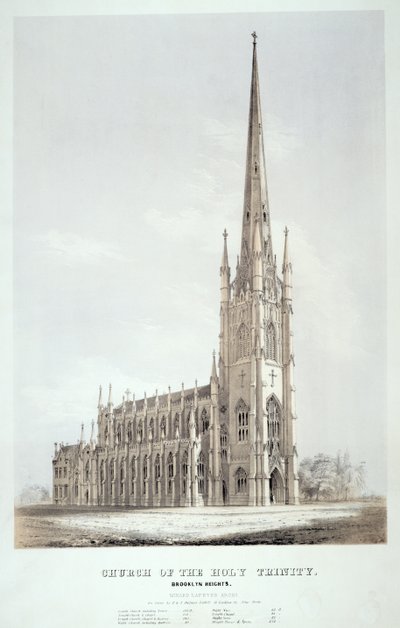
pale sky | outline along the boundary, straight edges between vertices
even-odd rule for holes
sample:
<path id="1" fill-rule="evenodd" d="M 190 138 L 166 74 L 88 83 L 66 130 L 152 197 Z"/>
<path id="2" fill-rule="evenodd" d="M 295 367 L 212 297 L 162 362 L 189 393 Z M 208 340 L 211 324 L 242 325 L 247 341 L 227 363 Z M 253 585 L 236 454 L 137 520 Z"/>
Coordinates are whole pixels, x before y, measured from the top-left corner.
<path id="1" fill-rule="evenodd" d="M 15 75 L 15 441 L 18 445 L 17 491 L 26 483 L 50 484 L 53 441 L 76 442 L 82 420 L 88 429 L 96 414 L 98 385 L 112 383 L 115 404 L 128 386 L 138 397 L 171 388 L 209 382 L 212 349 L 218 349 L 219 317 L 219 273 L 224 227 L 228 230 L 229 261 L 234 269 L 240 239 L 252 49 L 250 33 L 256 31 L 274 251 L 281 266 L 284 226 L 288 224 L 293 270 L 295 375 L 297 395 L 299 457 L 348 449 L 354 463 L 365 461 L 369 488 L 385 492 L 385 342 L 386 292 L 385 277 L 384 54 L 381 12 L 345 12 L 55 18 L 22 18 L 16 20 L 14 69 Z"/>

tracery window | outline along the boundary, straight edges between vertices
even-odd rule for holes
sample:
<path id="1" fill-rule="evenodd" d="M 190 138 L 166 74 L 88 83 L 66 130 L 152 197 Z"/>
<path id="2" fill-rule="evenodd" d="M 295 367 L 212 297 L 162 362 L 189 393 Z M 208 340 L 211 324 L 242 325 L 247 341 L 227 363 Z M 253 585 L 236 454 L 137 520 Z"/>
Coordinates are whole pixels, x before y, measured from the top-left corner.
<path id="1" fill-rule="evenodd" d="M 110 477 L 112 483 L 115 479 L 115 462 L 113 458 L 110 463 Z"/>
<path id="2" fill-rule="evenodd" d="M 170 452 L 167 459 L 167 464 L 168 484 L 168 493 L 172 493 L 173 478 L 174 474 L 174 470 L 173 457 L 172 452 Z"/>
<path id="3" fill-rule="evenodd" d="M 270 322 L 267 327 L 267 348 L 266 346 L 267 359 L 276 360 L 276 333 L 274 323 Z"/>
<path id="4" fill-rule="evenodd" d="M 146 481 L 148 477 L 148 459 L 147 455 L 146 455 L 143 460 L 143 494 L 146 495 L 147 491 L 147 481 Z"/>
<path id="5" fill-rule="evenodd" d="M 174 439 L 176 436 L 177 429 L 179 432 L 179 414 L 177 413 L 175 414 L 174 425 L 174 433 L 172 436 Z"/>
<path id="6" fill-rule="evenodd" d="M 238 360 L 245 357 L 249 356 L 250 352 L 250 336 L 248 327 L 243 323 L 239 327 L 237 334 L 237 358 Z"/>
<path id="7" fill-rule="evenodd" d="M 224 423 L 221 427 L 220 432 L 220 438 L 221 456 L 222 460 L 227 460 L 228 435 L 227 430 L 225 425 Z"/>
<path id="8" fill-rule="evenodd" d="M 140 444 L 143 440 L 143 424 L 142 420 L 140 420 L 138 425 L 137 432 L 137 439 Z"/>
<path id="9" fill-rule="evenodd" d="M 89 481 L 90 471 L 89 461 L 88 460 L 85 466 L 85 481 Z"/>
<path id="10" fill-rule="evenodd" d="M 238 442 L 245 442 L 248 440 L 249 428 L 249 415 L 248 408 L 241 399 L 237 407 L 237 426 Z"/>
<path id="11" fill-rule="evenodd" d="M 136 469 L 136 459 L 137 458 L 133 457 L 131 463 L 131 493 L 134 494 L 135 490 Z"/>
<path id="12" fill-rule="evenodd" d="M 188 454 L 186 450 L 185 451 L 182 458 L 182 491 L 183 495 L 186 495 L 187 486 L 188 466 Z"/>
<path id="13" fill-rule="evenodd" d="M 201 451 L 198 458 L 197 465 L 198 492 L 199 494 L 203 494 L 204 493 L 205 483 L 205 468 L 204 455 L 202 451 Z"/>
<path id="14" fill-rule="evenodd" d="M 125 459 L 122 459 L 120 469 L 120 495 L 123 495 L 124 491 L 125 473 Z"/>
<path id="15" fill-rule="evenodd" d="M 127 427 L 127 431 L 128 443 L 130 444 L 132 441 L 133 434 L 132 429 L 132 424 L 133 423 L 129 422 Z"/>
<path id="16" fill-rule="evenodd" d="M 155 460 L 154 466 L 155 486 L 155 494 L 159 495 L 159 488 L 161 472 L 160 457 L 159 453 L 158 455 L 157 453 Z"/>
<path id="17" fill-rule="evenodd" d="M 118 424 L 117 431 L 117 443 L 118 445 L 122 443 L 122 429 L 120 424 Z"/>
<path id="18" fill-rule="evenodd" d="M 235 475 L 236 494 L 246 494 L 247 492 L 247 474 L 243 468 L 239 467 L 236 472 Z"/>
<path id="19" fill-rule="evenodd" d="M 166 434 L 165 435 L 166 425 L 166 420 L 164 415 L 161 420 L 160 427 L 161 433 L 161 437 L 164 438 L 165 438 Z"/>
<path id="20" fill-rule="evenodd" d="M 103 483 L 104 483 L 105 479 L 104 460 L 102 460 L 100 466 L 100 482 Z"/>
<path id="21" fill-rule="evenodd" d="M 202 432 L 204 433 L 208 430 L 209 426 L 209 417 L 206 409 L 204 408 L 203 408 L 201 416 L 201 420 Z"/>
<path id="22" fill-rule="evenodd" d="M 274 395 L 267 400 L 266 407 L 267 412 L 268 434 L 268 438 L 271 444 L 273 440 L 279 441 L 280 437 L 281 409 L 279 403 Z"/>

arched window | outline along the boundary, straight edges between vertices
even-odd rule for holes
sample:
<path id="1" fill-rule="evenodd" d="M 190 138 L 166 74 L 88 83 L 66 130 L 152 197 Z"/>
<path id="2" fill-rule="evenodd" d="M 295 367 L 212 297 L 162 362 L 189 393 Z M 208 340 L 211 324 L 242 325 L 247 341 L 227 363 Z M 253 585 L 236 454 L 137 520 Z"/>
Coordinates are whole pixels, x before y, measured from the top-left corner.
<path id="1" fill-rule="evenodd" d="M 198 487 L 198 491 L 199 495 L 204 493 L 205 483 L 205 469 L 204 456 L 203 452 L 200 452 L 197 463 L 197 471 Z"/>
<path id="2" fill-rule="evenodd" d="M 281 420 L 281 409 L 278 400 L 273 394 L 267 401 L 266 406 L 267 413 L 268 433 L 268 439 L 270 442 L 270 447 L 272 450 L 272 441 L 279 443 L 280 438 L 281 426 L 280 428 Z"/>
<path id="3" fill-rule="evenodd" d="M 112 482 L 115 480 L 115 462 L 113 458 L 110 463 L 110 478 Z"/>
<path id="4" fill-rule="evenodd" d="M 202 433 L 204 433 L 208 430 L 209 426 L 209 417 L 206 409 L 204 408 L 203 408 L 201 416 L 201 421 Z"/>
<path id="5" fill-rule="evenodd" d="M 182 459 L 182 491 L 183 495 L 186 495 L 187 486 L 188 466 L 188 454 L 186 450 L 185 449 Z"/>
<path id="6" fill-rule="evenodd" d="M 158 453 L 155 458 L 154 467 L 155 487 L 155 494 L 158 495 L 159 493 L 159 489 L 161 473 L 160 456 Z"/>
<path id="7" fill-rule="evenodd" d="M 104 464 L 104 460 L 102 460 L 100 466 L 100 482 L 103 483 L 104 483 L 105 479 L 105 473 Z"/>
<path id="8" fill-rule="evenodd" d="M 104 440 L 107 445 L 108 442 L 108 433 L 109 433 L 108 429 L 108 425 L 106 425 L 104 431 Z"/>
<path id="9" fill-rule="evenodd" d="M 78 497 L 78 481 L 76 478 L 74 486 L 74 491 L 75 497 Z"/>
<path id="10" fill-rule="evenodd" d="M 243 322 L 239 328 L 237 334 L 237 358 L 238 360 L 242 358 L 247 357 L 250 353 L 250 336 L 248 328 Z"/>
<path id="11" fill-rule="evenodd" d="M 224 423 L 221 427 L 220 432 L 220 439 L 221 455 L 222 461 L 227 460 L 228 435 L 226 427 Z"/>
<path id="12" fill-rule="evenodd" d="M 122 459 L 120 467 L 120 495 L 123 495 L 124 491 L 125 473 L 125 459 Z"/>
<path id="13" fill-rule="evenodd" d="M 89 462 L 88 460 L 85 466 L 85 481 L 89 481 L 90 473 L 90 467 Z"/>
<path id="14" fill-rule="evenodd" d="M 172 438 L 176 438 L 177 429 L 179 435 L 179 414 L 177 413 L 175 414 L 174 425 L 174 433 L 172 436 Z"/>
<path id="15" fill-rule="evenodd" d="M 164 415 L 161 419 L 160 426 L 161 434 L 161 438 L 165 438 L 166 434 L 166 420 Z"/>
<path id="16" fill-rule="evenodd" d="M 128 443 L 130 444 L 132 441 L 133 435 L 132 428 L 132 424 L 133 423 L 129 422 L 127 427 L 127 431 Z"/>
<path id="17" fill-rule="evenodd" d="M 267 359 L 276 360 L 276 333 L 274 323 L 270 322 L 267 327 L 267 348 L 266 346 Z"/>
<path id="18" fill-rule="evenodd" d="M 236 493 L 239 494 L 246 494 L 247 492 L 247 474 L 243 468 L 239 467 L 236 472 L 235 475 L 235 479 Z"/>
<path id="19" fill-rule="evenodd" d="M 136 469 L 136 459 L 137 458 L 133 457 L 131 463 L 131 493 L 134 494 L 135 490 Z"/>
<path id="20" fill-rule="evenodd" d="M 137 440 L 140 444 L 143 440 L 143 424 L 142 420 L 140 420 L 138 425 L 137 432 Z"/>
<path id="21" fill-rule="evenodd" d="M 148 459 L 147 455 L 146 455 L 143 460 L 143 493 L 145 496 L 147 492 L 147 488 L 148 468 Z"/>
<path id="22" fill-rule="evenodd" d="M 118 445 L 122 443 L 122 429 L 120 424 L 118 424 L 117 431 L 117 443 Z"/>
<path id="23" fill-rule="evenodd" d="M 168 485 L 168 493 L 172 492 L 173 479 L 174 473 L 174 468 L 173 457 L 172 452 L 170 452 L 167 459 L 167 465 Z"/>
<path id="24" fill-rule="evenodd" d="M 248 408 L 242 399 L 240 400 L 237 406 L 237 426 L 238 442 L 245 442 L 248 440 L 249 428 L 249 415 Z"/>
<path id="25" fill-rule="evenodd" d="M 160 479 L 161 473 L 160 460 L 160 456 L 161 455 L 157 454 L 155 460 L 155 480 Z"/>

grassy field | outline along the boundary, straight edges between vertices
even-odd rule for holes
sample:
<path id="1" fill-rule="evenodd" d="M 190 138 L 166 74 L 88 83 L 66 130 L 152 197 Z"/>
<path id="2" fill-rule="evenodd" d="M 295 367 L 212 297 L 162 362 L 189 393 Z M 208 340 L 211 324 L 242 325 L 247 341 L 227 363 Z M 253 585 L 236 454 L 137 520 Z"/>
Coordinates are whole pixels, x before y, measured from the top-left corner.
<path id="1" fill-rule="evenodd" d="M 116 508 L 59 507 L 42 505 L 21 507 L 15 509 L 15 548 L 38 547 L 94 547 L 160 545 L 234 545 L 343 544 L 373 544 L 386 542 L 386 506 L 383 499 L 352 504 L 305 504 L 295 507 L 284 507 L 259 510 L 234 508 L 177 510 L 152 511 Z"/>

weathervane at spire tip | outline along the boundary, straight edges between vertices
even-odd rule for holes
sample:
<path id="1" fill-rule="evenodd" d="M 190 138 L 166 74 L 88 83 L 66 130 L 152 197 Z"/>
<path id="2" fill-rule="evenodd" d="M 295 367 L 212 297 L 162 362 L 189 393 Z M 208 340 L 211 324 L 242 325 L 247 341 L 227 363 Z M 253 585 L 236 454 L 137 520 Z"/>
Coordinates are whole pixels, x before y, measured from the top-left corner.
<path id="1" fill-rule="evenodd" d="M 254 32 L 250 35 L 253 37 L 253 45 L 256 45 L 257 41 L 256 43 L 257 36 L 256 31 L 252 31 Z"/>

